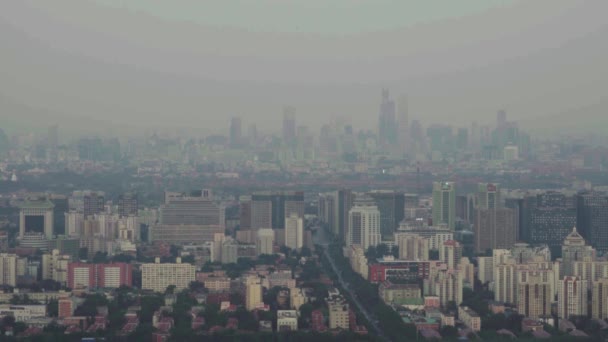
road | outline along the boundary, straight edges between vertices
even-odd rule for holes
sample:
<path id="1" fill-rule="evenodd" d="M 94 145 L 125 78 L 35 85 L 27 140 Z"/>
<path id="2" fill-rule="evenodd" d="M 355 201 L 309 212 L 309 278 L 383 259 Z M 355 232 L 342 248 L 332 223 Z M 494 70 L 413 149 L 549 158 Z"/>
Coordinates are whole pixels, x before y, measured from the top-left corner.
<path id="1" fill-rule="evenodd" d="M 386 336 L 382 330 L 378 325 L 376 320 L 361 303 L 355 293 L 350 287 L 349 283 L 345 281 L 342 277 L 342 272 L 338 270 L 333 259 L 328 251 L 329 240 L 325 233 L 323 229 L 319 229 L 315 234 L 314 240 L 316 244 L 320 245 L 323 249 L 323 252 L 325 256 L 329 261 L 334 273 L 338 276 L 338 280 L 342 288 L 347 291 L 350 295 L 350 297 L 355 304 L 359 310 L 365 317 L 372 326 L 376 332 L 377 336 L 389 340 Z"/>

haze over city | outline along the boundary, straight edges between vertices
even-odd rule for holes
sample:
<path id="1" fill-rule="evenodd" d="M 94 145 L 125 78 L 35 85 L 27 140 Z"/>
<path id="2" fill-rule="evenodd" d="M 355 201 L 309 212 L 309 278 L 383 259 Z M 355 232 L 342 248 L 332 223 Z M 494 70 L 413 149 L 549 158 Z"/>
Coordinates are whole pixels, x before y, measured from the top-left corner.
<path id="1" fill-rule="evenodd" d="M 496 111 L 503 109 L 522 126 L 537 134 L 601 132 L 608 123 L 606 96 L 608 49 L 604 41 L 608 28 L 604 15 L 608 9 L 606 1 L 461 1 L 453 3 L 406 1 L 322 1 L 288 2 L 266 0 L 254 2 L 192 1 L 162 2 L 136 1 L 91 1 L 60 0 L 51 2 L 27 1 L 6 1 L 0 14 L 0 41 L 4 42 L 0 66 L 0 113 L 7 130 L 45 130 L 48 125 L 59 124 L 67 136 L 78 136 L 79 132 L 114 135 L 156 130 L 190 129 L 189 133 L 226 133 L 229 116 L 241 116 L 245 122 L 256 122 L 261 131 L 278 131 L 283 105 L 296 107 L 298 122 L 316 129 L 333 117 L 349 118 L 355 128 L 375 127 L 381 88 L 389 88 L 394 96 L 408 95 L 410 118 L 426 123 L 440 122 L 467 127 L 473 120 L 483 124 L 493 122 Z"/>

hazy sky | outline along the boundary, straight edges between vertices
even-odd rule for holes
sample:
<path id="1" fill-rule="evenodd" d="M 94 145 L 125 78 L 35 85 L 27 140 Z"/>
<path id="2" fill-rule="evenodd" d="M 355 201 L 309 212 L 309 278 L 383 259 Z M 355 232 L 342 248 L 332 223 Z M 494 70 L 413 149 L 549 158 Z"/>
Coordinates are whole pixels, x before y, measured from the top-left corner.
<path id="1" fill-rule="evenodd" d="M 608 126 L 608 0 L 551 0 L 517 1 L 473 0 L 444 1 L 426 0 L 310 0 L 304 1 L 272 0 L 209 1 L 201 0 L 4 0 L 0 6 L 0 127 L 19 128 L 59 123 L 66 132 L 81 127 L 115 133 L 138 127 L 181 127 L 226 133 L 230 116 L 242 116 L 245 124 L 257 120 L 259 130 L 279 128 L 283 105 L 296 106 L 298 122 L 316 127 L 334 117 L 350 117 L 355 126 L 376 129 L 381 87 L 390 87 L 393 97 L 407 92 L 410 104 L 410 117 L 425 122 L 446 122 L 466 127 L 474 120 L 484 123 L 493 122 L 497 110 L 505 107 L 509 116 L 534 130 L 565 129 L 605 131 Z"/>

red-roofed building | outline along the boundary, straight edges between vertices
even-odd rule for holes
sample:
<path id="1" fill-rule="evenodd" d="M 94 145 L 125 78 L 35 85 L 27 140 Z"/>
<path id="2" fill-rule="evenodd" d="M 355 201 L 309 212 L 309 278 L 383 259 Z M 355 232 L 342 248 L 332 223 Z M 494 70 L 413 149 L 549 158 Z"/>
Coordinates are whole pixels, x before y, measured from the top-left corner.
<path id="1" fill-rule="evenodd" d="M 373 283 L 381 283 L 387 280 L 388 277 L 419 279 L 428 279 L 430 266 L 430 261 L 415 261 L 393 260 L 378 260 L 378 262 L 369 265 L 369 281 Z"/>
<path id="2" fill-rule="evenodd" d="M 323 332 L 327 330 L 327 328 L 324 323 L 324 316 L 321 310 L 314 310 L 311 315 L 311 329 L 317 332 Z"/>
<path id="3" fill-rule="evenodd" d="M 169 333 L 157 332 L 152 334 L 152 342 L 164 342 L 168 341 L 169 337 Z"/>
<path id="4" fill-rule="evenodd" d="M 237 330 L 238 328 L 238 322 L 239 322 L 237 318 L 231 317 L 233 318 L 229 318 L 227 324 L 226 323 L 226 328 L 229 329 Z"/>

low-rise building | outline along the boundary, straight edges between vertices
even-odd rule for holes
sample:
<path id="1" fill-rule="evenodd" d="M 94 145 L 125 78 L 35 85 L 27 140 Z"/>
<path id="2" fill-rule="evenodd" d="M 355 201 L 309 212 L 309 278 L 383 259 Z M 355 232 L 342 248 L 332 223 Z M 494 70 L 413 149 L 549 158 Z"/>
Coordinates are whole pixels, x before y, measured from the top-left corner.
<path id="1" fill-rule="evenodd" d="M 388 280 L 379 285 L 379 295 L 382 300 L 386 303 L 399 303 L 405 299 L 416 298 L 421 298 L 421 290 L 419 284 L 403 283 L 394 283 Z"/>
<path id="2" fill-rule="evenodd" d="M 295 310 L 277 310 L 277 331 L 294 331 L 298 330 L 298 326 L 297 311 Z"/>
<path id="3" fill-rule="evenodd" d="M 475 332 L 481 331 L 481 318 L 476 312 L 469 308 L 465 306 L 460 306 L 458 311 L 459 319 L 468 327 Z"/>

